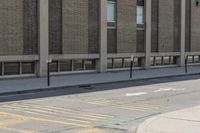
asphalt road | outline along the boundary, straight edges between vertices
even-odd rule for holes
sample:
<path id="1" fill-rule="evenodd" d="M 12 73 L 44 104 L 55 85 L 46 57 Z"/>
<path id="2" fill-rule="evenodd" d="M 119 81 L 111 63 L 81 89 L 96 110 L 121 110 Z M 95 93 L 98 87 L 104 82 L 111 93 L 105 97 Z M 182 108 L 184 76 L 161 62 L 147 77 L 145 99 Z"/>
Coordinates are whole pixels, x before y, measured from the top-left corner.
<path id="1" fill-rule="evenodd" d="M 52 91 L 48 91 L 26 94 L 22 94 L 7 96 L 0 96 L 0 133 L 129 133 L 133 133 L 138 124 L 139 124 L 150 117 L 167 112 L 200 105 L 200 75 L 197 76 L 192 76 L 168 78 L 131 82 L 125 82 L 92 86 L 83 86 Z"/>

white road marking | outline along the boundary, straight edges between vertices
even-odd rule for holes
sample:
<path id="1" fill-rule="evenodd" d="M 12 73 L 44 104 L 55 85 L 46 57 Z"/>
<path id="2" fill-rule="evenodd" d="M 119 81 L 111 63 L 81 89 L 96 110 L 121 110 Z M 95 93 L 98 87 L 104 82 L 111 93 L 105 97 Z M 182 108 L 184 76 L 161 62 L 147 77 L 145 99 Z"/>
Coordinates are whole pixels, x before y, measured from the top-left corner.
<path id="1" fill-rule="evenodd" d="M 136 93 L 127 93 L 126 96 L 138 96 L 148 94 L 147 92 L 140 92 Z"/>
<path id="2" fill-rule="evenodd" d="M 154 91 L 154 93 L 162 92 L 173 91 L 182 91 L 186 89 L 184 88 L 173 88 L 169 87 L 167 88 L 161 88 L 157 90 Z"/>

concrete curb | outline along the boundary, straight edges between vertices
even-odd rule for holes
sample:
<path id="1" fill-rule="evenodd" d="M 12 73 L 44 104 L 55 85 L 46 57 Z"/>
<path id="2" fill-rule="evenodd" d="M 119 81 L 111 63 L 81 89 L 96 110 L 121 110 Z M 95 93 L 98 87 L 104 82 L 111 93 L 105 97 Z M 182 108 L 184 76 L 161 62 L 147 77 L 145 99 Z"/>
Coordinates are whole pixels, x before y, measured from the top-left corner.
<path id="1" fill-rule="evenodd" d="M 155 79 L 159 79 L 157 78 L 162 79 L 167 78 L 178 77 L 185 76 L 200 75 L 200 73 L 190 73 L 188 74 L 182 74 L 174 75 L 160 76 L 156 77 L 142 78 L 134 79 L 122 80 L 110 81 L 106 82 L 94 83 L 89 84 L 89 83 L 84 84 L 70 85 L 61 86 L 53 87 L 37 88 L 38 89 L 22 90 L 16 91 L 6 92 L 0 93 L 0 96 L 4 96 L 15 95 L 20 94 L 33 93 L 45 91 L 51 91 L 56 89 L 57 90 L 68 89 L 66 88 L 75 87 L 87 86 L 98 85 L 104 84 L 115 83 L 123 82 L 134 81 L 141 81 Z"/>
<path id="2" fill-rule="evenodd" d="M 135 133 L 146 133 L 146 127 L 155 120 L 159 119 L 159 116 L 156 117 L 156 116 L 152 118 L 150 118 L 146 120 L 141 124 L 137 127 Z"/>

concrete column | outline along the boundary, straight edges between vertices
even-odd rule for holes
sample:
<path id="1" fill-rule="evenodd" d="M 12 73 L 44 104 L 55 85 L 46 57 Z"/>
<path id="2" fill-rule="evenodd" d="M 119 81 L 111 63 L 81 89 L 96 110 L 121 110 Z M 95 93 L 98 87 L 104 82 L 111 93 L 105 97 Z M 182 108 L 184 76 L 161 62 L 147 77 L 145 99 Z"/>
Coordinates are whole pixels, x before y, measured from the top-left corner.
<path id="1" fill-rule="evenodd" d="M 186 28 L 185 30 L 186 24 L 185 20 L 186 22 L 186 0 L 181 0 L 181 42 L 180 53 L 181 51 L 180 55 L 181 53 L 180 60 L 180 64 L 178 65 L 183 66 L 184 66 L 185 62 L 185 34 Z"/>
<path id="2" fill-rule="evenodd" d="M 49 12 L 48 7 L 49 9 L 48 4 L 49 0 L 39 0 L 39 74 L 37 74 L 41 77 L 47 76 L 47 63 L 49 47 L 49 15 L 48 10 Z"/>
<path id="3" fill-rule="evenodd" d="M 146 15 L 145 16 L 146 20 L 145 33 L 146 31 L 145 35 L 146 39 L 145 37 L 145 53 L 146 51 L 145 60 L 145 68 L 148 69 L 150 68 L 151 58 L 151 8 L 152 0 L 146 0 L 145 3 L 146 10 L 144 11 L 146 11 Z"/>
<path id="4" fill-rule="evenodd" d="M 100 53 L 99 68 L 99 72 L 106 72 L 107 68 L 107 0 L 100 0 L 100 40 L 99 38 L 100 42 Z"/>

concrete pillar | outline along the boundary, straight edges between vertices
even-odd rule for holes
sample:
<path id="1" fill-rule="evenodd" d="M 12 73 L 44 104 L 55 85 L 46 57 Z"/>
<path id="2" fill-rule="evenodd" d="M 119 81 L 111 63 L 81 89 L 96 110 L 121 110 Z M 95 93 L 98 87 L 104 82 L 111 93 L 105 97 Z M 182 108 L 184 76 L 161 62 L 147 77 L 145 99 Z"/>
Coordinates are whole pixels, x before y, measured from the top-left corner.
<path id="1" fill-rule="evenodd" d="M 100 42 L 100 53 L 99 68 L 99 72 L 106 72 L 107 68 L 107 0 L 100 0 L 100 40 L 99 38 Z"/>
<path id="2" fill-rule="evenodd" d="M 39 74 L 37 74 L 41 77 L 47 76 L 47 63 L 49 47 L 49 11 L 48 13 L 49 9 L 48 4 L 49 0 L 39 0 Z"/>
<path id="3" fill-rule="evenodd" d="M 178 65 L 183 66 L 184 66 L 185 62 L 185 34 L 186 28 L 185 30 L 186 24 L 186 0 L 181 0 L 181 40 L 180 55 L 180 64 Z"/>
<path id="4" fill-rule="evenodd" d="M 145 18 L 146 18 L 145 33 L 145 53 L 146 51 L 145 60 L 145 68 L 148 69 L 150 68 L 151 60 L 151 8 L 152 0 L 146 0 L 145 3 L 146 11 L 145 9 L 146 13 Z"/>

